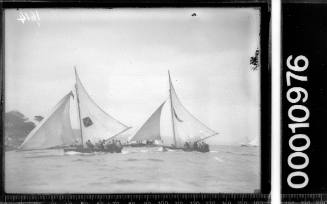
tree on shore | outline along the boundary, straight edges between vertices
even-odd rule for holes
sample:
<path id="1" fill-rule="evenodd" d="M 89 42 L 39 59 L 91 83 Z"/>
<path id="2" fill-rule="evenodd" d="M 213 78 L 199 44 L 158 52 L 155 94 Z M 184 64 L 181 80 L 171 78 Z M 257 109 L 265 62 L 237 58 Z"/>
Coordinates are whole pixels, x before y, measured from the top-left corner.
<path id="1" fill-rule="evenodd" d="M 259 66 L 259 52 L 260 54 L 258 47 L 255 52 L 255 55 L 251 57 L 250 58 L 250 65 L 252 65 L 252 69 L 253 71 L 258 70 Z"/>
<path id="2" fill-rule="evenodd" d="M 12 111 L 5 113 L 5 127 L 4 131 L 5 135 L 5 145 L 6 149 L 14 149 L 18 147 L 24 140 L 26 137 L 35 126 L 35 124 L 31 121 L 23 114 L 18 111 Z"/>

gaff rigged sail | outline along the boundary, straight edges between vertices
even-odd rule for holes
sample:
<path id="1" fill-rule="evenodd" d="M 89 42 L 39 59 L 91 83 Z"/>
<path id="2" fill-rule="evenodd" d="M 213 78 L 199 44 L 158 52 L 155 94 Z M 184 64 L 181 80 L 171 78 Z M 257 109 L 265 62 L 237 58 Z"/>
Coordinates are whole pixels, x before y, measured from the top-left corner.
<path id="1" fill-rule="evenodd" d="M 130 128 L 124 124 L 114 118 L 102 110 L 92 99 L 88 94 L 83 86 L 75 69 L 76 83 L 77 102 L 79 107 L 79 113 L 81 129 L 81 133 L 83 140 L 83 146 L 88 139 L 93 143 L 97 142 L 102 139 L 106 140 L 114 137 L 122 133 Z"/>
<path id="2" fill-rule="evenodd" d="M 168 72 L 169 76 L 170 94 L 171 106 L 171 110 L 173 131 L 173 135 L 175 139 L 175 147 L 182 147 L 187 142 L 193 142 L 200 141 L 215 135 L 219 134 L 209 128 L 195 117 L 183 106 L 178 97 L 171 81 L 170 75 Z"/>
<path id="3" fill-rule="evenodd" d="M 73 96 L 71 92 L 64 97 L 59 102 L 53 109 L 49 114 L 49 115 L 42 120 L 29 134 L 19 148 L 20 150 L 44 149 L 65 146 L 73 144 L 77 141 L 76 140 L 71 126 L 70 115 L 70 96 Z"/>
<path id="4" fill-rule="evenodd" d="M 137 132 L 133 138 L 132 137 L 131 141 L 139 141 L 152 140 L 152 141 L 161 139 L 160 134 L 160 120 L 162 109 L 163 105 L 164 107 L 165 102 L 164 101 L 157 109 L 143 125 Z"/>

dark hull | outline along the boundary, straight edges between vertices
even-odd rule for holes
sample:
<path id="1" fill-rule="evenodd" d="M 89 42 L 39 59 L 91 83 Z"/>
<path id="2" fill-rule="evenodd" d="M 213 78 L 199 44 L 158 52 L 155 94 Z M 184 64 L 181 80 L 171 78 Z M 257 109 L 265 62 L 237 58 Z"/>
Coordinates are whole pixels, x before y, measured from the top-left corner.
<path id="1" fill-rule="evenodd" d="M 159 145 L 151 144 L 145 144 L 139 143 L 141 144 L 130 144 L 127 146 L 134 147 L 156 147 Z"/>
<path id="2" fill-rule="evenodd" d="M 65 147 L 64 152 L 75 151 L 73 152 L 88 153 L 102 152 L 109 153 L 121 153 L 121 149 L 122 151 L 123 147 L 114 147 L 107 149 L 95 149 L 83 148 L 77 147 L 79 148 L 73 147 L 68 147 L 70 148 L 66 148 Z"/>
<path id="3" fill-rule="evenodd" d="M 201 152 L 203 153 L 210 152 L 210 149 L 209 148 L 205 149 L 204 148 L 200 149 L 188 148 L 180 148 L 168 146 L 165 146 L 165 148 L 175 150 L 182 150 L 186 152 L 195 152 L 193 151 L 197 152 Z"/>

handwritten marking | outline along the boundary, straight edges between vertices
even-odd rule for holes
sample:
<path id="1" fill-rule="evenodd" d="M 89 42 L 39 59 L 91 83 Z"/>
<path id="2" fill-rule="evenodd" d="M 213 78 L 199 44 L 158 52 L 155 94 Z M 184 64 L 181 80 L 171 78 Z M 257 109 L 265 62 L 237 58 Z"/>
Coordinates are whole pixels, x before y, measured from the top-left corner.
<path id="1" fill-rule="evenodd" d="M 17 20 L 21 22 L 23 24 L 25 24 L 25 22 L 35 22 L 39 27 L 40 25 L 40 18 L 39 14 L 37 10 L 33 11 L 27 11 L 29 12 L 23 11 L 19 11 L 19 12 Z"/>

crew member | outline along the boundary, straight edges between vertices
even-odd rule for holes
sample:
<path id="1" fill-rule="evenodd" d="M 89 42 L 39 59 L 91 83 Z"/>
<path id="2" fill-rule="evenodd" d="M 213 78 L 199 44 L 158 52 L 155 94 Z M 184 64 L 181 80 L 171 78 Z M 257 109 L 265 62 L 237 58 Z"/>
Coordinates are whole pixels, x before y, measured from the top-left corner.
<path id="1" fill-rule="evenodd" d="M 197 151 L 198 151 L 198 143 L 196 142 L 194 142 L 193 147 L 194 150 Z"/>
<path id="2" fill-rule="evenodd" d="M 87 148 L 91 149 L 93 152 L 94 146 L 90 140 L 89 139 L 86 143 Z"/>
<path id="3" fill-rule="evenodd" d="M 188 150 L 189 148 L 190 150 L 190 145 L 187 141 L 186 143 L 185 141 L 184 148 Z"/>

